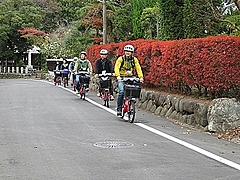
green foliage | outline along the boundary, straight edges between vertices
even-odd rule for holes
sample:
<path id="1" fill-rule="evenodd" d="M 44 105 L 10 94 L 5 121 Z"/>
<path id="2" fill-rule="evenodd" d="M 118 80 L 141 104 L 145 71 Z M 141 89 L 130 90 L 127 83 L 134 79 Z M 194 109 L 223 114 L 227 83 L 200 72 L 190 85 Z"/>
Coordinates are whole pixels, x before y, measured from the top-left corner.
<path id="1" fill-rule="evenodd" d="M 181 39 L 183 36 L 183 22 L 182 24 L 183 15 L 182 11 L 183 7 L 183 0 L 169 0 L 167 1 L 161 0 L 160 3 L 161 12 L 160 17 L 160 39 L 164 40 Z"/>
<path id="2" fill-rule="evenodd" d="M 154 39 L 158 38 L 159 20 L 160 8 L 156 6 L 152 8 L 145 8 L 143 11 L 140 19 L 142 28 L 144 33 L 144 38 L 149 39 Z"/>
<path id="3" fill-rule="evenodd" d="M 225 15 L 225 19 L 231 22 L 232 22 L 232 24 L 224 22 L 220 24 L 222 25 L 221 27 L 223 28 L 223 32 L 224 32 L 229 35 L 231 35 L 240 36 L 240 11 L 236 10 L 234 11 L 232 11 L 231 14 L 229 14 Z"/>
<path id="4" fill-rule="evenodd" d="M 58 5 L 54 0 L 34 0 L 35 4 L 41 8 L 45 15 L 43 18 L 42 26 L 43 28 L 41 29 L 47 33 L 49 33 L 56 29 L 59 25 L 60 20 L 61 22 L 61 17 L 60 15 L 61 9 Z"/>
<path id="5" fill-rule="evenodd" d="M 128 3 L 116 9 L 114 13 L 113 14 L 112 25 L 113 27 L 112 32 L 114 35 L 113 39 L 114 39 L 115 42 L 123 41 L 127 41 L 128 40 L 133 39 L 133 29 L 132 22 L 130 17 L 132 16 L 132 7 L 130 3 Z"/>
<path id="6" fill-rule="evenodd" d="M 27 41 L 26 39 L 19 37 L 21 36 L 17 31 L 26 27 L 30 27 L 41 28 L 42 26 L 42 17 L 44 14 L 39 7 L 36 7 L 32 0 L 24 0 L 20 1 L 14 0 L 5 0 L 0 2 L 0 25 L 1 23 L 0 30 L 1 30 L 0 37 L 0 58 L 3 59 L 16 60 L 20 60 L 16 58 L 21 58 L 21 56 L 19 56 L 19 53 L 22 53 L 27 50 L 28 46 L 31 45 L 31 41 Z"/>
<path id="7" fill-rule="evenodd" d="M 61 9 L 60 18 L 61 16 L 61 21 L 60 23 L 64 25 L 67 25 L 73 21 L 79 20 L 78 19 L 78 15 L 77 17 L 76 12 L 80 10 L 83 6 L 84 7 L 87 2 L 90 2 L 86 0 L 56 0 L 58 4 Z"/>
<path id="8" fill-rule="evenodd" d="M 183 20 L 184 38 L 194 38 L 205 37 L 211 35 L 217 35 L 217 27 L 218 27 L 216 19 L 214 18 L 212 10 L 208 1 L 204 0 L 184 0 L 183 16 Z M 215 8 L 218 4 L 220 6 L 216 0 L 214 6 Z"/>
<path id="9" fill-rule="evenodd" d="M 90 34 L 88 33 L 82 33 L 82 31 L 80 31 L 83 27 L 83 25 L 78 23 L 74 25 L 69 32 L 66 37 L 65 45 L 67 50 L 69 50 L 68 55 L 69 58 L 71 58 L 75 56 L 79 56 L 79 54 L 81 51 L 85 51 L 93 44 L 91 40 L 90 39 Z"/>

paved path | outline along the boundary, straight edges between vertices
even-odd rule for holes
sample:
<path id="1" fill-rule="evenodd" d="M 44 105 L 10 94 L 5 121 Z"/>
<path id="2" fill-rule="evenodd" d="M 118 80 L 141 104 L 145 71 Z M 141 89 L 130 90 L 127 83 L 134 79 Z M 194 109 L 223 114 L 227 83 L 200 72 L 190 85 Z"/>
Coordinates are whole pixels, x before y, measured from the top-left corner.
<path id="1" fill-rule="evenodd" d="M 17 79 L 19 80 L 0 80 L 0 180 L 6 180 L 10 179 L 19 180 L 96 180 L 119 180 L 123 179 L 136 180 L 210 180 L 240 180 L 239 166 L 240 162 L 240 146 L 211 136 L 207 134 L 173 124 L 168 120 L 160 118 L 141 110 L 137 111 L 137 120 L 135 124 L 128 123 L 114 115 L 115 104 L 112 104 L 111 108 L 107 110 L 98 105 L 101 101 L 94 92 L 89 92 L 87 101 L 81 100 L 70 90 L 40 81 Z"/>

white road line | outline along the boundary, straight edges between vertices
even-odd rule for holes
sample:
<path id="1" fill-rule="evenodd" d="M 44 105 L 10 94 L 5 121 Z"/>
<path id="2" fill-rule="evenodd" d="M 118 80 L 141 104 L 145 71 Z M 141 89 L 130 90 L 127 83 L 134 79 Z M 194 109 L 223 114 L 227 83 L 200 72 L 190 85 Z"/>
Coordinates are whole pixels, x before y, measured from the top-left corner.
<path id="1" fill-rule="evenodd" d="M 231 161 L 214 154 L 198 147 L 189 143 L 183 141 L 167 134 L 153 128 L 141 123 L 133 123 L 136 125 L 154 133 L 163 137 L 174 142 L 184 146 L 199 153 L 208 157 L 215 160 L 227 165 L 234 168 L 238 170 L 240 170 L 240 165 Z"/>
<path id="2" fill-rule="evenodd" d="M 205 150 L 196 146 L 181 140 L 167 134 L 153 128 L 144 124 L 140 123 L 132 123 L 147 130 L 163 137 L 176 143 L 186 147 L 201 154 L 217 161 L 227 165 L 238 170 L 240 170 L 240 164 L 238 164 L 236 163 L 221 157 Z M 99 107 L 104 109 L 109 112 L 115 115 L 116 115 L 116 113 L 115 111 L 100 104 L 86 97 L 85 99 L 89 102 Z M 58 86 L 60 87 L 74 94 L 75 94 L 75 92 L 69 89 L 62 87 L 64 86 Z M 125 120 L 128 120 L 126 119 L 128 118 L 124 117 Z"/>

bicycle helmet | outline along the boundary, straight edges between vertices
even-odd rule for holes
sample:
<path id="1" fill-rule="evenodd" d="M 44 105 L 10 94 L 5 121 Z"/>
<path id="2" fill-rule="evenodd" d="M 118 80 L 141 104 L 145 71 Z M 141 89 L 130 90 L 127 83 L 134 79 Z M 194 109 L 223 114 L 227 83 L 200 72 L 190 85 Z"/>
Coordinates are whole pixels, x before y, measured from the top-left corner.
<path id="1" fill-rule="evenodd" d="M 78 60 L 78 58 L 76 57 L 74 57 L 73 60 Z"/>
<path id="2" fill-rule="evenodd" d="M 87 56 L 87 53 L 84 51 L 83 51 L 79 54 L 85 54 L 83 55 Z"/>
<path id="3" fill-rule="evenodd" d="M 124 47 L 124 51 L 134 52 L 134 47 L 131 45 L 129 44 Z"/>
<path id="4" fill-rule="evenodd" d="M 100 52 L 101 55 L 107 55 L 108 53 L 109 52 L 105 49 L 102 49 Z"/>

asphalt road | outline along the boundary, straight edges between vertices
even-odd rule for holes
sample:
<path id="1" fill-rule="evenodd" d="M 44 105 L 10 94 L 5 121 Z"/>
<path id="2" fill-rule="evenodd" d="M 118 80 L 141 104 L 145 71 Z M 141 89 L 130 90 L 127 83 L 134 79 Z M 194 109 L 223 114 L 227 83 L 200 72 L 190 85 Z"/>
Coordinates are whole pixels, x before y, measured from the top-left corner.
<path id="1" fill-rule="evenodd" d="M 136 123 L 131 124 L 115 116 L 114 111 L 116 101 L 112 103 L 109 109 L 103 107 L 95 92 L 89 92 L 87 100 L 83 101 L 71 90 L 55 86 L 49 82 L 20 79 L 16 80 L 6 80 L 0 79 L 0 180 L 6 180 L 10 179 L 19 180 L 132 180 L 240 180 L 240 145 L 222 140 L 205 133 L 177 125 L 166 119 L 161 118 L 144 111 L 138 110 Z"/>

